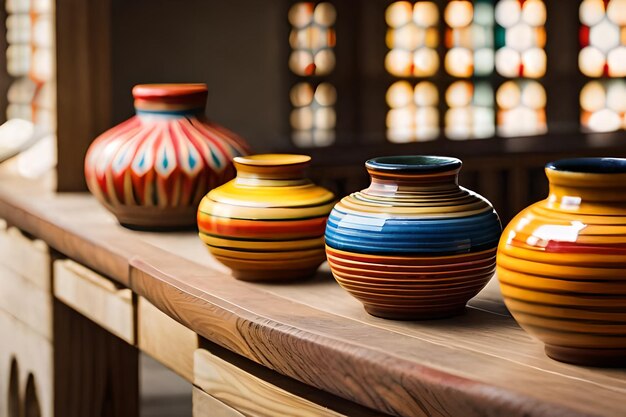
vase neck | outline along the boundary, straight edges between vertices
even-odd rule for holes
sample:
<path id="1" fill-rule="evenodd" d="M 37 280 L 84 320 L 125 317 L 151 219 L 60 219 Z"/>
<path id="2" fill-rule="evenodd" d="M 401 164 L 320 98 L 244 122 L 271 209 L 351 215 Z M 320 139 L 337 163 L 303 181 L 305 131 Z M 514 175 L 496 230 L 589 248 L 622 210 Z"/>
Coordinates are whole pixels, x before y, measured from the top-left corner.
<path id="1" fill-rule="evenodd" d="M 384 196 L 390 196 L 399 193 L 430 192 L 440 190 L 448 190 L 458 188 L 458 177 L 459 169 L 444 172 L 428 173 L 403 172 L 399 171 L 391 173 L 387 172 L 379 172 L 368 169 L 370 176 L 371 182 L 368 188 L 364 192 L 371 195 Z"/>
<path id="2" fill-rule="evenodd" d="M 598 203 L 602 204 L 611 203 L 626 203 L 626 173 L 588 173 L 561 171 L 546 168 L 546 172 L 549 182 L 549 193 L 548 202 L 552 205 L 559 208 L 566 209 L 576 207 L 582 204 L 591 204 Z"/>
<path id="3" fill-rule="evenodd" d="M 203 115 L 206 107 L 207 91 L 206 85 L 202 84 L 146 84 L 133 87 L 134 105 L 137 114 L 141 117 L 185 117 L 193 115 Z"/>
<path id="4" fill-rule="evenodd" d="M 306 176 L 306 171 L 310 162 L 310 157 L 302 155 L 278 154 L 267 154 L 263 155 L 256 155 L 244 157 L 237 157 L 233 160 L 237 173 L 235 181 L 237 185 L 264 186 L 289 186 L 309 184 L 310 180 Z"/>

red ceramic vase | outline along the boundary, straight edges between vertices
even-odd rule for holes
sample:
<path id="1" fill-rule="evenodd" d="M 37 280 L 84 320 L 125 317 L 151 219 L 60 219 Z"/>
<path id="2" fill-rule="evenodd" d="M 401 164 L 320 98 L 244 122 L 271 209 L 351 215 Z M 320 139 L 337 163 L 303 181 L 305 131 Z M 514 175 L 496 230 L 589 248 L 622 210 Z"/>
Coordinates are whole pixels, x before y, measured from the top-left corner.
<path id="1" fill-rule="evenodd" d="M 175 229 L 195 226 L 197 206 L 207 192 L 233 178 L 235 174 L 232 159 L 237 156 L 249 154 L 249 149 L 244 140 L 228 130 L 207 120 L 204 115 L 208 87 L 203 84 L 155 84 L 134 86 L 133 92 L 136 115 L 102 134 L 91 145 L 87 153 L 85 163 L 85 176 L 89 190 L 104 206 L 114 214 L 122 225 L 136 229 Z"/>

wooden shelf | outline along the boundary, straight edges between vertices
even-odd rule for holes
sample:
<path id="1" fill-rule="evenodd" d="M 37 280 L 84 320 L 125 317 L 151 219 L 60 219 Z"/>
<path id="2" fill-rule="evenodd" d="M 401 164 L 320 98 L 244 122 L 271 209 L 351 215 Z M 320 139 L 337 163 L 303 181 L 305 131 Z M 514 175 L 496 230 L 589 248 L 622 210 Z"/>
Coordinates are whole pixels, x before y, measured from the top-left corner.
<path id="1" fill-rule="evenodd" d="M 5 179 L 0 182 L 0 218 L 48 243 L 52 248 L 132 289 L 168 315 L 203 337 L 236 353 L 297 380 L 381 412 L 406 416 L 440 415 L 445 416 L 581 416 L 586 415 L 623 416 L 626 391 L 626 371 L 585 368 L 555 362 L 544 355 L 542 345 L 521 330 L 504 308 L 495 280 L 470 304 L 465 315 L 452 319 L 421 322 L 388 321 L 366 315 L 360 304 L 339 287 L 324 267 L 313 280 L 290 284 L 253 284 L 234 280 L 227 269 L 213 260 L 194 232 L 169 234 L 134 232 L 123 228 L 89 194 L 56 194 L 31 181 Z"/>

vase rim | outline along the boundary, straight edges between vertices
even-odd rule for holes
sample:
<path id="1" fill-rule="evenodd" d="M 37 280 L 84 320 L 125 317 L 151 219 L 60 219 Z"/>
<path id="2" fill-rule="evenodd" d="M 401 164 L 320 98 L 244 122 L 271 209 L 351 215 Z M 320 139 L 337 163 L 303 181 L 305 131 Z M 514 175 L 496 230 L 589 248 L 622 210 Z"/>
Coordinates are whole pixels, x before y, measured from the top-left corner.
<path id="1" fill-rule="evenodd" d="M 206 94 L 208 90 L 206 84 L 202 83 L 161 83 L 159 84 L 140 84 L 133 87 L 132 92 L 134 98 L 141 99 L 156 99 L 170 97 L 178 97 L 191 96 L 201 94 Z"/>
<path id="2" fill-rule="evenodd" d="M 580 158 L 562 159 L 548 163 L 545 167 L 548 170 L 553 171 L 582 174 L 626 174 L 626 158 L 600 157 L 586 157 Z"/>
<path id="3" fill-rule="evenodd" d="M 284 166 L 305 164 L 311 162 L 311 157 L 307 155 L 295 154 L 260 154 L 244 156 L 237 156 L 232 160 L 236 163 L 242 165 L 260 167 L 269 167 Z"/>
<path id="4" fill-rule="evenodd" d="M 395 156 L 385 156 L 373 158 L 367 161 L 365 165 L 367 169 L 376 171 L 393 172 L 433 173 L 442 172 L 460 169 L 462 165 L 462 161 L 457 158 L 444 156 L 422 155 L 399 155 Z"/>

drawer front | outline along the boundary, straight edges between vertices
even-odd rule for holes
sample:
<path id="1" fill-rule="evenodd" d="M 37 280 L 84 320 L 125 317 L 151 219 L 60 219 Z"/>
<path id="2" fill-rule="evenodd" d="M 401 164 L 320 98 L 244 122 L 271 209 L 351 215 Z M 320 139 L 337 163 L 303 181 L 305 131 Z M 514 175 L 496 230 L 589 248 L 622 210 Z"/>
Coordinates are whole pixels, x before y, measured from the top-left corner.
<path id="1" fill-rule="evenodd" d="M 5 312 L 16 320 L 21 322 L 46 339 L 52 341 L 52 296 L 50 292 L 43 290 L 30 280 L 10 269 L 3 264 L 0 264 L 0 310 Z"/>
<path id="2" fill-rule="evenodd" d="M 193 383 L 193 367 L 194 353 L 198 346 L 198 337 L 195 333 L 168 316 L 144 298 L 139 296 L 137 306 L 138 348 L 177 373 L 188 381 Z"/>
<path id="3" fill-rule="evenodd" d="M 40 289 L 44 291 L 50 292 L 51 288 L 51 275 L 50 271 L 51 259 L 47 245 L 41 240 L 32 240 L 26 237 L 17 228 L 6 228 L 4 222 L 0 226 L 0 264 L 5 266 L 12 271 L 29 280 Z"/>
<path id="4" fill-rule="evenodd" d="M 59 260 L 54 262 L 54 296 L 62 302 L 99 325 L 113 334 L 131 344 L 135 343 L 134 330 L 134 310 L 132 298 L 132 293 L 130 289 L 120 287 L 112 281 L 71 260 Z"/>
<path id="5" fill-rule="evenodd" d="M 327 408 L 300 397 L 255 376 L 216 356 L 204 349 L 198 349 L 195 353 L 194 367 L 195 373 L 194 384 L 213 397 L 245 415 L 258 416 L 293 416 L 304 417 L 337 416 L 341 415 Z"/>
<path id="6" fill-rule="evenodd" d="M 225 404 L 197 388 L 194 387 L 192 396 L 193 406 L 193 417 L 246 417 L 242 414 Z"/>

